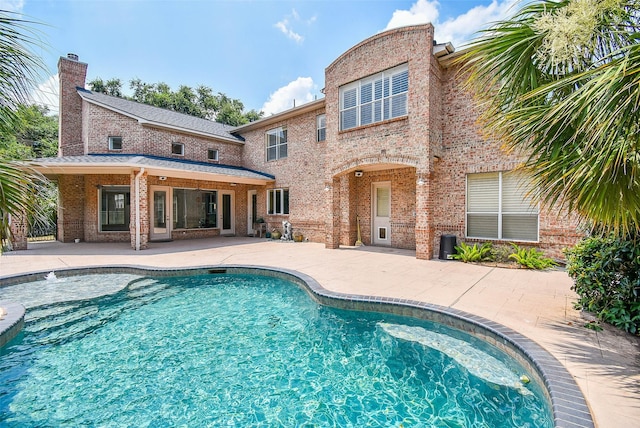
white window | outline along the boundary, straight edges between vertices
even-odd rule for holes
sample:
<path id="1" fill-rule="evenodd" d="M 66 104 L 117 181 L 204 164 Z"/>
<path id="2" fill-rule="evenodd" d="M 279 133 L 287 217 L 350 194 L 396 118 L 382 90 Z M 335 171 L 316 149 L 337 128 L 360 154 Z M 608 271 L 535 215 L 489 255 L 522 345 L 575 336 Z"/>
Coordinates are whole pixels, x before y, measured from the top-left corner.
<path id="1" fill-rule="evenodd" d="M 345 130 L 370 124 L 408 115 L 408 90 L 409 86 L 408 75 L 408 64 L 399 66 L 349 84 L 340 88 L 340 129 Z"/>
<path id="2" fill-rule="evenodd" d="M 317 140 L 318 142 L 327 140 L 326 139 L 326 114 L 322 114 L 317 116 Z"/>
<path id="3" fill-rule="evenodd" d="M 280 127 L 267 131 L 266 135 L 267 153 L 267 161 L 275 160 L 287 157 L 287 129 L 284 127 Z"/>
<path id="4" fill-rule="evenodd" d="M 267 210 L 268 214 L 289 214 L 289 189 L 272 189 L 267 191 Z"/>
<path id="5" fill-rule="evenodd" d="M 172 153 L 173 155 L 184 156 L 184 144 L 176 142 L 173 142 L 172 145 Z"/>
<path id="6" fill-rule="evenodd" d="M 109 136 L 108 140 L 109 146 L 109 150 L 122 150 L 122 137 L 116 136 Z"/>
<path id="7" fill-rule="evenodd" d="M 539 210 L 530 193 L 532 188 L 530 179 L 524 174 L 513 172 L 498 172 L 492 173 L 467 174 L 467 237 L 477 238 L 523 241 L 538 241 L 539 227 Z"/>
<path id="8" fill-rule="evenodd" d="M 218 161 L 219 159 L 219 153 L 217 149 L 208 149 L 208 152 L 207 157 L 209 161 Z"/>

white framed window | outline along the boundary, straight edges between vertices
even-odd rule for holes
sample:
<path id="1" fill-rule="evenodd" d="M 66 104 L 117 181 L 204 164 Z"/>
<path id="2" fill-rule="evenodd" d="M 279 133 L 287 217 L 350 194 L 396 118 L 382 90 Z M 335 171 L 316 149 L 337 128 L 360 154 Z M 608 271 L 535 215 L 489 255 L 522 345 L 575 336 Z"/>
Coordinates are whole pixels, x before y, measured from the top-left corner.
<path id="1" fill-rule="evenodd" d="M 109 150 L 122 150 L 122 137 L 118 136 L 109 136 L 108 138 Z"/>
<path id="2" fill-rule="evenodd" d="M 286 127 L 277 127 L 279 128 L 272 129 L 266 132 L 267 161 L 275 160 L 287 157 L 287 131 Z"/>
<path id="3" fill-rule="evenodd" d="M 208 149 L 207 154 L 207 159 L 210 161 L 218 161 L 219 159 L 219 153 L 217 149 Z"/>
<path id="4" fill-rule="evenodd" d="M 532 186 L 530 178 L 524 174 L 516 172 L 497 172 L 489 173 L 467 174 L 467 180 L 466 237 L 473 238 L 492 239 L 518 241 L 539 241 L 539 206 L 535 204 L 531 195 Z"/>
<path id="5" fill-rule="evenodd" d="M 184 144 L 182 143 L 177 142 L 173 142 L 171 147 L 172 153 L 173 155 L 184 156 Z"/>
<path id="6" fill-rule="evenodd" d="M 267 191 L 267 213 L 272 215 L 275 214 L 289 214 L 289 189 L 271 189 Z"/>
<path id="7" fill-rule="evenodd" d="M 173 188 L 173 229 L 182 229 L 213 228 L 218 227 L 217 219 L 218 217 L 218 209 L 217 205 L 218 201 L 218 192 L 211 190 L 197 190 L 191 189 Z"/>
<path id="8" fill-rule="evenodd" d="M 322 114 L 317 116 L 317 140 L 318 142 L 325 141 L 326 139 L 326 114 Z"/>
<path id="9" fill-rule="evenodd" d="M 408 94 L 409 84 L 407 63 L 340 87 L 340 129 L 345 130 L 408 115 Z"/>
<path id="10" fill-rule="evenodd" d="M 101 232 L 125 231 L 129 232 L 130 214 L 130 186 L 101 186 L 99 191 L 100 197 L 99 208 L 100 212 L 99 225 Z"/>

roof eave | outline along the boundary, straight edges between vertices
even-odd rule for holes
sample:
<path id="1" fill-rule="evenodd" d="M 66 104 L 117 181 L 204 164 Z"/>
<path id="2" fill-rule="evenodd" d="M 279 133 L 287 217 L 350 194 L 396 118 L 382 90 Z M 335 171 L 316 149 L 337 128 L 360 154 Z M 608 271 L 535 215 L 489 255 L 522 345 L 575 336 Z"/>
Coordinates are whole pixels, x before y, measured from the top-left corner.
<path id="1" fill-rule="evenodd" d="M 260 128 L 286 119 L 289 117 L 297 116 L 320 108 L 325 104 L 325 97 L 304 104 L 272 115 L 268 117 L 233 128 L 229 131 L 232 133 L 240 133 Z"/>

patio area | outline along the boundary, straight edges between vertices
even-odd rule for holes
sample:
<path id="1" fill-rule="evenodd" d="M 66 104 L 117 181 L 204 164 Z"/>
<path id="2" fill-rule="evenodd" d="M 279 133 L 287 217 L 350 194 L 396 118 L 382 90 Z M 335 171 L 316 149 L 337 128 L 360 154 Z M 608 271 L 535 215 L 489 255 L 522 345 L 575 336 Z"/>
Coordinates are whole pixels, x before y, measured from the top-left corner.
<path id="1" fill-rule="evenodd" d="M 338 250 L 326 250 L 323 244 L 283 242 L 256 238 L 233 238 L 221 237 L 213 239 L 152 243 L 146 251 L 134 252 L 127 243 L 90 243 L 64 244 L 57 242 L 31 243 L 28 250 L 5 253 L 0 258 L 0 278 L 32 272 L 48 272 L 66 268 L 96 266 L 133 266 L 173 268 L 226 265 L 251 265 L 291 269 L 311 276 L 325 288 L 336 292 L 411 299 L 435 304 L 481 316 L 502 324 L 534 340 L 559 360 L 574 377 L 590 407 L 597 427 L 640 426 L 640 339 L 606 326 L 603 331 L 597 332 L 583 327 L 585 321 L 573 307 L 575 295 L 570 289 L 572 282 L 565 272 L 558 270 L 545 272 L 471 265 L 453 261 L 417 260 L 414 251 L 372 247 L 345 247 Z"/>

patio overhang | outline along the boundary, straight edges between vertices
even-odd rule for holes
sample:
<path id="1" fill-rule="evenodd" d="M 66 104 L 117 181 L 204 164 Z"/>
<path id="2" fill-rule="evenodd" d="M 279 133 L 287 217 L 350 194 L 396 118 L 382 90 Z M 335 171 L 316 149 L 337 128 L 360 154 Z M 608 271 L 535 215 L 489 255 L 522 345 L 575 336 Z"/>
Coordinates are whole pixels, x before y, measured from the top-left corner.
<path id="1" fill-rule="evenodd" d="M 116 175 L 136 173 L 143 168 L 148 175 L 172 178 L 178 178 L 229 183 L 256 185 L 264 185 L 276 181 L 274 176 L 242 167 L 159 157 L 146 155 L 114 155 L 92 154 L 92 155 L 60 157 L 56 158 L 43 158 L 25 162 L 25 168 L 34 170 L 50 178 L 61 175 Z"/>

